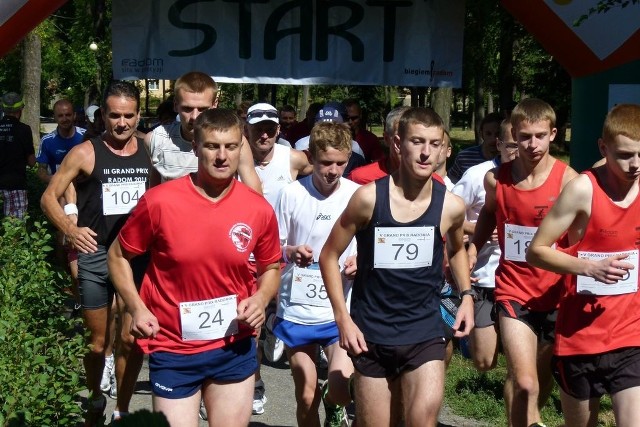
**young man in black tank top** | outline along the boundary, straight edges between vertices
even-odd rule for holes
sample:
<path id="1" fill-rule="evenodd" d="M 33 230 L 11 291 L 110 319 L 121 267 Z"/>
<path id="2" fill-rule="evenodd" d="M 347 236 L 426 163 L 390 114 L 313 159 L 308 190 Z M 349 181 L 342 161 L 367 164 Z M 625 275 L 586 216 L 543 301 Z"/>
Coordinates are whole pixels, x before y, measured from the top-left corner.
<path id="1" fill-rule="evenodd" d="M 443 184 L 432 179 L 439 154 L 443 148 L 444 126 L 441 118 L 431 109 L 413 107 L 402 115 L 393 147 L 400 155 L 400 169 L 389 177 L 383 178 L 358 189 L 334 227 L 319 257 L 322 274 L 340 333 L 340 344 L 351 355 L 356 369 L 355 384 L 356 418 L 365 425 L 396 425 L 403 414 L 408 425 L 436 425 L 444 389 L 444 334 L 439 309 L 439 293 L 443 273 L 444 235 L 451 268 L 463 298 L 454 326 L 458 338 L 467 335 L 473 326 L 473 302 L 470 294 L 469 266 L 463 243 L 464 204 L 461 199 L 446 191 Z M 358 242 L 358 268 L 354 285 L 350 313 L 345 305 L 337 259 L 355 235 Z"/>
<path id="2" fill-rule="evenodd" d="M 148 186 L 147 179 L 151 165 L 142 142 L 135 135 L 140 103 L 139 91 L 131 83 L 114 81 L 107 88 L 103 97 L 102 106 L 106 129 L 101 137 L 85 141 L 70 150 L 57 172 L 52 178 L 41 200 L 42 209 L 55 226 L 65 234 L 67 242 L 79 252 L 79 283 L 85 325 L 90 332 L 88 342 L 90 349 L 84 360 L 89 396 L 88 410 L 85 425 L 95 425 L 103 415 L 106 404 L 100 385 L 104 362 L 105 343 L 109 338 L 108 323 L 111 316 L 111 303 L 114 293 L 114 288 L 108 277 L 106 251 L 133 208 Z M 128 412 L 128 406 L 142 362 L 142 354 L 131 347 L 135 339 L 129 334 L 131 318 L 120 306 L 120 319 L 121 332 L 117 331 L 116 375 L 118 386 L 118 396 L 113 418 L 117 419 Z M 64 210 L 57 201 L 73 181 L 76 186 L 79 206 Z"/>

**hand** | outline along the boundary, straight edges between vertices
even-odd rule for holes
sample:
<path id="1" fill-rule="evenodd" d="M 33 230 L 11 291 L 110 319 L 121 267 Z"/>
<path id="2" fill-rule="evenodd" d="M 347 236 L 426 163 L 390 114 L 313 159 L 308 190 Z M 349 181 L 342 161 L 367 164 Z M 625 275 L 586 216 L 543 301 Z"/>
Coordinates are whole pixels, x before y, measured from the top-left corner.
<path id="1" fill-rule="evenodd" d="M 160 329 L 157 318 L 145 307 L 132 313 L 131 333 L 135 338 L 148 337 L 155 338 Z"/>
<path id="2" fill-rule="evenodd" d="M 293 256 L 290 261 L 301 267 L 306 267 L 313 263 L 313 249 L 308 245 L 299 245 L 295 247 Z"/>
<path id="3" fill-rule="evenodd" d="M 593 261 L 592 268 L 588 275 L 601 282 L 607 284 L 614 284 L 621 280 L 628 279 L 629 271 L 634 269 L 634 265 L 628 262 L 624 262 L 623 260 L 628 258 L 628 255 L 623 254 L 619 254 L 599 261 Z"/>
<path id="4" fill-rule="evenodd" d="M 79 252 L 84 254 L 91 253 L 95 253 L 98 249 L 96 240 L 94 238 L 98 235 L 94 231 L 87 227 L 78 227 L 74 225 L 69 232 L 66 233 L 64 237 L 67 244 L 74 248 Z"/>
<path id="5" fill-rule="evenodd" d="M 452 327 L 455 332 L 454 337 L 460 338 L 468 335 L 474 326 L 474 302 L 472 296 L 464 296 L 460 305 L 458 309 L 455 322 Z"/>
<path id="6" fill-rule="evenodd" d="M 467 252 L 469 263 L 469 271 L 473 271 L 475 266 L 477 262 L 477 250 L 476 252 L 475 247 L 472 243 L 468 248 Z"/>
<path id="7" fill-rule="evenodd" d="M 343 274 L 346 278 L 350 280 L 354 280 L 357 270 L 357 255 L 353 255 L 346 258 L 344 265 Z"/>
<path id="8" fill-rule="evenodd" d="M 241 301 L 240 302 L 237 307 L 237 315 L 236 320 L 244 323 L 257 330 L 263 325 L 266 319 L 265 310 L 266 303 L 262 299 L 259 294 L 256 293 L 250 297 Z"/>
<path id="9" fill-rule="evenodd" d="M 340 339 L 340 346 L 348 353 L 355 356 L 368 351 L 364 337 L 362 333 L 349 316 L 344 320 L 339 322 L 336 321 L 338 327 Z"/>
<path id="10" fill-rule="evenodd" d="M 494 229 L 493 233 L 492 233 L 490 241 L 493 243 L 498 243 L 498 236 L 497 229 L 498 228 Z"/>

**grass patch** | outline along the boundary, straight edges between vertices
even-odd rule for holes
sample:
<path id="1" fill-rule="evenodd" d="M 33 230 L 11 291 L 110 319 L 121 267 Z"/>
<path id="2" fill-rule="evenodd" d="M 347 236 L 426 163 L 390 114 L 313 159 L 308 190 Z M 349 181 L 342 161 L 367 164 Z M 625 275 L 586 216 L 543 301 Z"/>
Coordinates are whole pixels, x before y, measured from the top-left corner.
<path id="1" fill-rule="evenodd" d="M 507 425 L 506 417 L 503 400 L 503 386 L 506 375 L 506 364 L 504 356 L 500 355 L 497 368 L 486 373 L 479 373 L 473 366 L 471 362 L 456 352 L 445 375 L 445 402 L 456 415 L 481 421 L 491 425 Z M 557 384 L 542 411 L 542 421 L 549 426 L 559 426 L 564 424 Z M 601 402 L 598 426 L 605 427 L 615 426 L 610 397 L 604 397 Z"/>

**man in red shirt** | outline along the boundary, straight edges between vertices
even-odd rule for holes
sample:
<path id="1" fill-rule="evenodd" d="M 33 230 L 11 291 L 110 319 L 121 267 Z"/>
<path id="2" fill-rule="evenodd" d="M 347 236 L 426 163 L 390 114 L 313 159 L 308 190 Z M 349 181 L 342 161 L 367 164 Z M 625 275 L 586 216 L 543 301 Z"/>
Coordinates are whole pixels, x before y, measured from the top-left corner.
<path id="1" fill-rule="evenodd" d="M 149 354 L 150 382 L 152 386 L 154 410 L 164 413 L 172 426 L 197 426 L 199 405 L 201 396 L 208 413 L 216 415 L 209 418 L 209 425 L 220 419 L 230 426 L 246 426 L 251 415 L 254 389 L 254 373 L 258 368 L 254 335 L 264 322 L 266 305 L 275 296 L 280 280 L 279 262 L 281 255 L 275 212 L 262 196 L 235 179 L 242 145 L 242 121 L 231 110 L 211 109 L 200 113 L 194 124 L 194 149 L 199 162 L 197 172 L 153 188 L 145 194 L 109 250 L 109 269 L 113 282 L 132 316 L 132 330 L 144 352 Z M 129 259 L 150 250 L 151 258 L 139 294 L 134 286 Z M 254 255 L 257 268 L 257 284 L 248 263 L 250 253 Z"/>

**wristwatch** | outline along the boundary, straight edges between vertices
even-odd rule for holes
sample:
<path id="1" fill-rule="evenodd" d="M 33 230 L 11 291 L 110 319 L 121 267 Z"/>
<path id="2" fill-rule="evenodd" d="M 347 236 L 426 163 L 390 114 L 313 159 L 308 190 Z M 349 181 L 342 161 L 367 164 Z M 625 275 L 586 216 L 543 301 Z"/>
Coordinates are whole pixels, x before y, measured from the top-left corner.
<path id="1" fill-rule="evenodd" d="M 469 295 L 471 296 L 474 302 L 477 300 L 477 295 L 476 291 L 472 288 L 470 289 L 468 289 L 461 292 L 459 294 L 460 299 L 462 299 L 464 296 Z"/>

